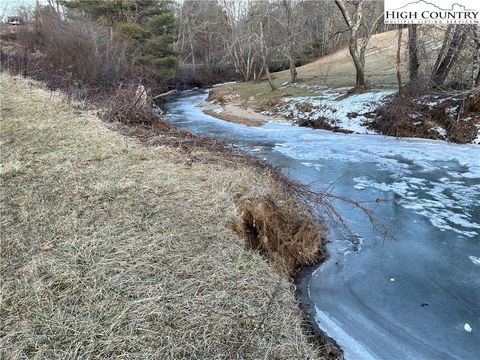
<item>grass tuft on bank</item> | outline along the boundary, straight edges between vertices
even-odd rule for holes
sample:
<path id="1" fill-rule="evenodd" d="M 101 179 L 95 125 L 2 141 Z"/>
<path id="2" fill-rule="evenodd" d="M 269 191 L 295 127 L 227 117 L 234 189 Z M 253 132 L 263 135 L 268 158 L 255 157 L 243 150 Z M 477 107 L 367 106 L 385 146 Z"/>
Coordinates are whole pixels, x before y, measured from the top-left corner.
<path id="1" fill-rule="evenodd" d="M 245 241 L 227 226 L 240 216 L 239 199 L 278 198 L 273 181 L 267 174 L 246 166 L 228 167 L 218 161 L 192 161 L 192 156 L 167 146 L 148 146 L 109 129 L 92 113 L 61 101 L 59 94 L 43 89 L 36 83 L 1 73 L 0 77 L 1 91 L 1 273 L 0 348 L 2 358 L 157 358 L 166 359 L 181 358 L 202 359 L 239 358 L 298 359 L 321 358 L 321 349 L 315 348 L 302 330 L 302 318 L 289 280 L 275 271 L 258 251 L 245 249 Z M 208 150 L 193 150 L 193 158 L 208 157 Z"/>

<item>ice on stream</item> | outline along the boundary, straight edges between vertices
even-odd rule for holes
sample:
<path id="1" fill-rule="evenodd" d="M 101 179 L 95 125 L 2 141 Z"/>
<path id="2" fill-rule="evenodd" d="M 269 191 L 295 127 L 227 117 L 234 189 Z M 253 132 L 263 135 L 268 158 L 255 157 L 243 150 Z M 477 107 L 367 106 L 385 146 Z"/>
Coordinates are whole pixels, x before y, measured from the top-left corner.
<path id="1" fill-rule="evenodd" d="M 476 237 L 479 233 L 480 225 L 475 223 L 472 218 L 472 213 L 461 214 L 457 213 L 474 205 L 479 201 L 480 185 L 458 186 L 462 184 L 452 184 L 448 182 L 442 182 L 443 178 L 438 181 L 426 181 L 425 179 L 413 178 L 408 178 L 403 181 L 388 183 L 380 183 L 366 177 L 358 177 L 353 180 L 366 189 L 369 187 L 393 194 L 398 195 L 392 200 L 406 208 L 412 210 L 416 213 L 424 216 L 436 227 L 443 231 L 450 230 L 469 237 Z"/>
<path id="2" fill-rule="evenodd" d="M 473 262 L 472 263 L 478 266 L 480 266 L 480 257 L 470 256 L 469 255 L 469 259 Z"/>
<path id="3" fill-rule="evenodd" d="M 308 292 L 316 307 L 316 318 L 321 327 L 342 346 L 348 358 L 357 359 L 400 357 L 407 358 L 466 358 L 473 353 L 480 324 L 475 302 L 480 284 L 474 272 L 479 271 L 480 261 L 477 244 L 480 239 L 480 145 L 459 145 L 435 140 L 396 138 L 358 134 L 349 135 L 300 127 L 287 123 L 269 122 L 257 128 L 226 122 L 202 113 L 194 104 L 205 101 L 206 93 L 177 100 L 169 114 L 169 120 L 195 133 L 227 140 L 284 169 L 301 181 L 314 182 L 324 179 L 337 181 L 340 189 L 363 198 L 385 198 L 396 206 L 385 206 L 382 211 L 386 211 L 392 220 L 397 215 L 402 221 L 399 242 L 376 243 L 374 235 L 364 221 L 347 212 L 347 220 L 355 221 L 355 230 L 368 240 L 362 245 L 362 236 L 358 240 L 359 251 L 348 245 L 341 236 L 331 242 L 331 259 L 313 273 Z M 463 327 L 467 322 L 473 330 L 470 335 Z M 431 306 L 422 307 L 427 301 Z"/>
<path id="4" fill-rule="evenodd" d="M 480 223 L 472 218 L 474 211 L 473 207 L 480 202 L 480 147 L 476 145 L 460 145 L 421 139 L 406 139 L 398 140 L 382 136 L 348 135 L 325 136 L 322 131 L 305 129 L 304 133 L 297 130 L 296 142 L 289 147 L 275 147 L 277 151 L 301 161 L 308 166 L 314 167 L 323 159 L 338 160 L 346 162 L 362 163 L 372 167 L 372 177 L 367 176 L 354 178 L 355 188 L 361 190 L 368 188 L 377 190 L 402 206 L 426 217 L 433 225 L 442 230 L 451 230 L 469 237 L 480 237 Z M 376 180 L 379 170 L 384 172 L 396 181 L 382 182 Z M 268 124 L 271 130 L 276 131 L 286 125 Z M 351 141 L 345 141 L 345 136 L 357 136 Z"/>
<path id="5" fill-rule="evenodd" d="M 372 175 L 353 179 L 357 190 L 375 189 L 382 199 L 385 194 L 405 208 L 424 216 L 435 226 L 442 230 L 451 230 L 469 237 L 480 237 L 480 220 L 473 220 L 474 206 L 480 204 L 480 146 L 475 144 L 458 145 L 436 140 L 402 138 L 398 139 L 379 135 L 375 136 L 360 134 L 348 135 L 300 127 L 291 124 L 271 121 L 260 127 L 252 127 L 226 122 L 200 113 L 194 101 L 183 105 L 183 111 L 192 113 L 191 117 L 195 119 L 202 117 L 203 126 L 211 128 L 213 132 L 224 133 L 239 139 L 272 143 L 274 150 L 288 157 L 298 160 L 302 165 L 322 172 L 323 160 L 341 161 L 347 163 L 362 163 L 372 168 Z M 345 99 L 352 107 L 336 111 L 343 114 L 354 109 L 367 108 L 366 97 L 373 101 L 386 96 L 388 92 L 353 95 Z M 378 181 L 378 170 L 394 181 Z M 251 151 L 260 152 L 262 147 L 252 146 Z M 206 95 L 198 96 L 198 103 L 204 102 Z M 337 94 L 330 94 L 331 101 L 336 101 Z M 194 120 L 195 128 L 199 124 Z"/>

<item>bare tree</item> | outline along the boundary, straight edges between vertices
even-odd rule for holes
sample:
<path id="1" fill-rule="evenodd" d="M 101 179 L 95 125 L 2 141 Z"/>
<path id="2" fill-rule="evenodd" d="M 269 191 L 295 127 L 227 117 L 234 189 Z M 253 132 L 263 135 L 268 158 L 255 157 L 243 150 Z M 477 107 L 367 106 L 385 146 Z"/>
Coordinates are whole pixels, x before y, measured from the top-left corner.
<path id="1" fill-rule="evenodd" d="M 473 63 L 471 81 L 471 87 L 480 86 L 480 28 L 475 24 L 472 28 L 472 32 L 473 46 L 472 57 Z"/>
<path id="2" fill-rule="evenodd" d="M 351 16 L 344 0 L 334 0 L 337 6 L 341 12 L 350 33 L 349 42 L 349 51 L 353 61 L 356 71 L 356 88 L 366 88 L 365 73 L 365 54 L 369 39 L 375 31 L 380 21 L 383 17 L 383 13 L 366 26 L 367 29 L 363 37 L 359 47 L 359 31 L 363 23 L 366 0 L 350 1 L 349 4 L 352 4 L 353 10 Z"/>
<path id="3" fill-rule="evenodd" d="M 418 81 L 419 58 L 418 57 L 418 45 L 417 24 L 409 24 L 408 27 L 408 39 L 409 61 L 409 78 L 410 84 L 414 86 Z"/>
<path id="4" fill-rule="evenodd" d="M 262 19 L 260 22 L 260 46 L 261 48 L 262 66 L 272 91 L 276 91 L 276 87 L 271 76 L 268 65 L 267 58 L 268 54 L 267 47 L 265 42 L 264 33 L 264 22 Z"/>
<path id="5" fill-rule="evenodd" d="M 291 0 L 283 0 L 282 3 L 285 14 L 286 20 L 287 37 L 286 42 L 286 54 L 288 59 L 291 81 L 293 83 L 297 82 L 296 60 L 295 56 L 294 45 L 295 38 L 293 28 L 293 21 L 294 23 L 292 4 Z"/>
<path id="6" fill-rule="evenodd" d="M 403 30 L 402 26 L 398 26 L 398 36 L 397 43 L 396 64 L 396 72 L 399 90 L 400 92 L 402 89 L 401 66 L 401 48 L 402 40 Z"/>
<path id="7" fill-rule="evenodd" d="M 431 75 L 431 82 L 436 86 L 442 86 L 446 79 L 452 67 L 459 55 L 464 45 L 467 38 L 467 27 L 460 25 L 449 25 L 445 37 L 442 48 L 437 58 L 437 60 Z M 450 33 L 452 34 L 450 39 Z"/>

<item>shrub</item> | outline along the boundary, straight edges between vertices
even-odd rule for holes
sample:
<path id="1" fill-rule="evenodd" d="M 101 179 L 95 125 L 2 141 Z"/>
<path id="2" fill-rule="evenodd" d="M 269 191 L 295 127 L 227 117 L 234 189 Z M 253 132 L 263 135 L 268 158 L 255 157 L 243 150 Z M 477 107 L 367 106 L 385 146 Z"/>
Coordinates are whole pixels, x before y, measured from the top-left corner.
<path id="1" fill-rule="evenodd" d="M 104 87 L 117 83 L 123 76 L 126 66 L 126 42 L 118 37 L 114 32 L 103 28 L 96 23 L 83 16 L 72 19 L 62 19 L 53 11 L 48 11 L 44 9 L 37 18 L 33 25 L 20 28 L 17 32 L 16 40 L 23 47 L 24 51 L 32 52 L 38 50 L 45 55 L 47 61 L 54 67 L 69 77 L 76 81 L 89 86 Z"/>

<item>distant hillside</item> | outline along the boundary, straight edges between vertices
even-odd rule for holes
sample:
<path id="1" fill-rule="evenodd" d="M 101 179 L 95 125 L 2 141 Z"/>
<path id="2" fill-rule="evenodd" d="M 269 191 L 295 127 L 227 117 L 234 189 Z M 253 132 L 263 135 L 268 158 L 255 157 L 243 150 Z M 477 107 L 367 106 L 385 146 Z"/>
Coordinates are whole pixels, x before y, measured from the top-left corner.
<path id="1" fill-rule="evenodd" d="M 243 82 L 225 87 L 222 92 L 226 94 L 235 94 L 242 103 L 257 107 L 261 107 L 287 95 L 293 96 L 312 95 L 318 94 L 318 85 L 334 88 L 354 87 L 355 83 L 355 69 L 347 47 L 343 47 L 330 54 L 322 57 L 312 62 L 297 68 L 298 78 L 298 83 L 285 89 L 285 85 L 290 82 L 289 70 L 277 72 L 272 74 L 275 83 L 281 91 L 271 92 L 267 82 Z M 373 35 L 369 42 L 366 53 L 366 77 L 369 84 L 372 88 L 397 88 L 396 67 L 396 57 L 398 34 L 398 30 L 394 30 Z M 420 71 L 427 74 L 431 71 L 429 67 L 435 59 L 437 53 L 441 47 L 443 32 L 436 28 L 428 27 L 419 30 L 423 39 L 430 39 L 420 46 L 421 67 Z M 408 81 L 408 74 L 407 70 L 408 58 L 407 42 L 408 38 L 408 29 L 404 29 L 402 34 L 402 75 L 404 82 Z M 464 77 L 468 75 L 468 71 L 462 71 Z M 459 78 L 463 75 L 456 74 Z M 428 61 L 424 60 L 428 56 Z"/>
<path id="2" fill-rule="evenodd" d="M 398 30 L 391 31 L 373 35 L 369 42 L 366 54 L 366 75 L 368 82 L 375 86 L 380 86 L 393 87 L 397 86 L 396 72 L 395 68 L 396 64 L 396 58 Z M 317 84 L 326 85 L 333 88 L 353 86 L 355 81 L 355 69 L 353 64 L 347 47 L 344 47 L 328 55 L 324 56 L 313 62 L 300 67 L 297 70 L 299 79 L 306 81 L 311 81 Z M 402 62 L 405 63 L 406 57 L 405 58 L 406 40 L 408 37 L 408 32 L 405 28 L 403 32 L 402 57 Z M 289 80 L 289 71 L 284 71 L 275 74 L 278 82 Z"/>

